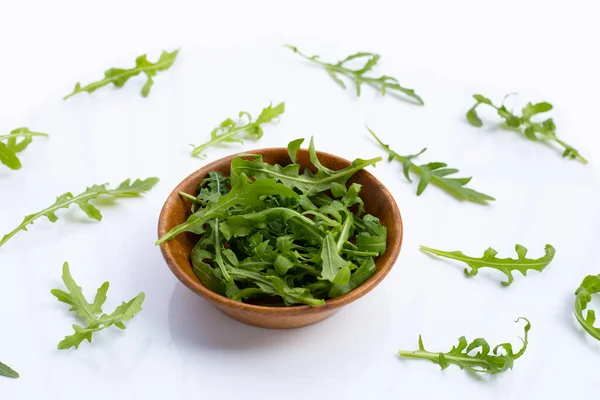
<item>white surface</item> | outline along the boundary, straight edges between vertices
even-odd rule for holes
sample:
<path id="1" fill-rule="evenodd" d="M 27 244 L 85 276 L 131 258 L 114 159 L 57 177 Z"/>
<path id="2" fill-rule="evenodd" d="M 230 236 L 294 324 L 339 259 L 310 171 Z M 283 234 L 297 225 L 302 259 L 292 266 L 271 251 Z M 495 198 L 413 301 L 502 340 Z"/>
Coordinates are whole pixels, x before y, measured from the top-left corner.
<path id="1" fill-rule="evenodd" d="M 40 220 L 26 232 L 19 233 L 0 250 L 0 359 L 21 372 L 20 380 L 0 379 L 0 399 L 150 399 L 173 398 L 260 399 L 393 398 L 507 399 L 583 397 L 598 388 L 599 344 L 583 334 L 572 317 L 573 292 L 586 274 L 600 272 L 597 164 L 600 158 L 596 119 L 599 62 L 593 48 L 600 33 L 591 2 L 506 1 L 499 5 L 481 1 L 361 2 L 192 2 L 40 2 L 25 1 L 0 5 L 0 32 L 5 62 L 0 63 L 0 132 L 22 125 L 51 134 L 49 140 L 39 139 L 22 155 L 23 170 L 15 172 L 0 167 L 0 233 L 14 228 L 25 215 L 49 205 L 59 193 L 84 190 L 85 185 L 158 175 L 162 182 L 143 199 L 126 199 L 102 208 L 104 221 L 88 222 L 77 209 L 60 212 L 57 224 Z M 203 143 L 214 125 L 244 109 L 255 114 L 270 101 L 285 101 L 287 110 L 278 125 L 268 126 L 260 143 L 247 142 L 244 149 L 284 145 L 294 138 L 315 135 L 318 148 L 350 158 L 380 155 L 363 126 L 367 124 L 402 154 L 429 147 L 422 161 L 441 160 L 474 177 L 470 186 L 498 198 L 490 207 L 457 202 L 432 186 L 418 199 L 415 186 L 404 181 L 399 166 L 382 163 L 373 171 L 394 193 L 405 221 L 405 240 L 397 266 L 375 291 L 323 323 L 295 331 L 271 331 L 248 327 L 222 315 L 179 283 L 167 268 L 154 242 L 158 212 L 169 191 L 184 177 L 207 162 L 190 158 L 187 143 Z M 147 296 L 143 311 L 122 331 L 110 329 L 76 351 L 56 351 L 56 346 L 75 319 L 48 292 L 60 285 L 60 267 L 68 259 L 75 277 L 89 296 L 105 279 L 111 282 L 107 309 L 143 290 Z M 561 159 L 557 151 L 494 128 L 495 117 L 487 113 L 486 128 L 472 129 L 463 119 L 477 91 L 497 99 L 510 90 L 522 93 L 513 103 L 547 100 L 555 105 L 554 117 L 561 135 L 591 161 L 589 166 Z M 519 316 L 531 318 L 530 346 L 513 370 L 482 383 L 453 366 L 442 372 L 430 362 L 398 360 L 396 350 L 415 348 L 419 332 L 429 349 L 447 351 L 461 335 L 486 338 L 492 344 L 511 340 L 516 346 L 523 327 L 511 322 Z M 395 76 L 426 99 L 425 108 L 382 97 L 366 88 L 360 100 L 336 86 L 326 74 L 280 46 L 292 42 L 305 52 L 334 60 L 360 49 L 378 51 L 383 57 L 378 72 Z M 478 254 L 491 245 L 503 255 L 513 256 L 514 243 L 524 244 L 536 258 L 548 242 L 558 248 L 555 260 L 543 273 L 517 277 L 510 289 L 499 286 L 502 275 L 483 271 L 471 280 L 462 275 L 462 265 L 432 259 L 418 252 L 418 244 Z M 132 80 L 122 89 L 106 88 L 62 102 L 76 81 L 98 80 L 105 68 L 131 65 L 135 56 L 147 51 L 152 61 L 162 50 L 182 46 L 182 52 L 172 69 L 159 75 L 148 99 L 139 96 L 143 79 Z M 241 149 L 234 146 L 210 150 L 208 162 Z"/>

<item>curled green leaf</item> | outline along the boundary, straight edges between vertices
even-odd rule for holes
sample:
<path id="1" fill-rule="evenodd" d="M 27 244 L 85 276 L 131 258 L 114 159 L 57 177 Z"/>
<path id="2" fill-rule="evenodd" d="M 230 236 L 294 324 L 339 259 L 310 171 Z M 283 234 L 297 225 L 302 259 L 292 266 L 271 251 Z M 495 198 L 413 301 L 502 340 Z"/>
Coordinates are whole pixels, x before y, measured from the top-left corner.
<path id="1" fill-rule="evenodd" d="M 19 170 L 22 166 L 21 162 L 17 155 L 17 153 L 24 151 L 32 142 L 34 137 L 48 137 L 47 134 L 39 132 L 32 132 L 27 127 L 23 127 L 12 130 L 8 135 L 0 135 L 0 162 L 13 170 Z"/>
<path id="2" fill-rule="evenodd" d="M 540 122 L 530 121 L 533 116 L 550 111 L 553 107 L 550 103 L 542 102 L 534 104 L 530 103 L 523 107 L 521 112 L 521 116 L 516 115 L 503 104 L 499 106 L 494 105 L 490 99 L 478 94 L 472 95 L 476 102 L 468 111 L 466 115 L 467 120 L 472 126 L 479 127 L 483 126 L 483 123 L 476 113 L 476 108 L 481 104 L 485 104 L 496 110 L 499 116 L 504 119 L 507 127 L 517 129 L 522 127 L 524 135 L 529 139 L 534 141 L 547 140 L 555 143 L 564 148 L 562 156 L 571 159 L 575 159 L 587 165 L 587 160 L 581 156 L 577 150 L 557 137 L 554 121 L 550 118 Z"/>
<path id="3" fill-rule="evenodd" d="M 594 324 L 596 320 L 595 310 L 587 310 L 587 312 L 584 316 L 584 312 L 592 299 L 592 295 L 600 292 L 600 275 L 590 275 L 585 277 L 580 286 L 575 293 L 576 296 L 574 308 L 574 313 L 579 323 L 586 332 L 594 338 L 600 341 L 600 327 L 595 327 Z"/>
<path id="4" fill-rule="evenodd" d="M 528 333 L 531 327 L 529 320 L 523 317 L 519 317 L 516 322 L 523 320 L 527 323 L 524 328 L 524 338 L 522 338 L 523 346 L 519 351 L 515 353 L 511 343 L 503 343 L 498 345 L 492 349 L 486 340 L 482 338 L 478 338 L 469 343 L 464 336 L 460 337 L 458 345 L 453 347 L 449 352 L 445 353 L 427 351 L 424 347 L 421 335 L 419 335 L 419 350 L 411 351 L 400 350 L 399 355 L 404 358 L 421 359 L 428 360 L 440 366 L 442 370 L 447 368 L 451 364 L 456 365 L 470 373 L 476 376 L 483 373 L 492 374 L 492 375 L 501 373 L 513 368 L 514 362 L 524 354 L 528 344 Z M 475 355 L 468 354 L 474 350 L 479 350 Z"/>

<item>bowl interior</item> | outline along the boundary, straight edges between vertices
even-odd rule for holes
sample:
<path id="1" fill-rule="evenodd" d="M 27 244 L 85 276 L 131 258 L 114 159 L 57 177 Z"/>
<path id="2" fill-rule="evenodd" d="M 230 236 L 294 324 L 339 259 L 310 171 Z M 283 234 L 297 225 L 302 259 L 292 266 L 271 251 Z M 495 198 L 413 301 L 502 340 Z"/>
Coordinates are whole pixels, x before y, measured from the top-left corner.
<path id="1" fill-rule="evenodd" d="M 380 282 L 392 267 L 399 253 L 403 231 L 399 210 L 391 194 L 376 178 L 365 170 L 360 170 L 349 180 L 349 184 L 358 183 L 362 185 L 360 195 L 364 202 L 365 212 L 377 216 L 388 231 L 386 253 L 376 259 L 376 272 L 372 277 L 360 286 L 347 294 L 326 302 L 327 306 L 343 305 L 365 294 Z M 260 308 L 268 310 L 298 308 L 311 309 L 305 305 L 298 305 L 290 307 L 268 307 L 236 302 L 213 292 L 203 286 L 193 272 L 189 254 L 199 239 L 197 235 L 190 233 L 182 233 L 172 240 L 161 244 L 161 249 L 166 261 L 173 272 L 185 285 L 198 294 L 220 303 L 231 303 L 248 308 Z M 233 155 L 214 162 L 193 173 L 177 186 L 166 201 L 160 216 L 158 234 L 160 238 L 173 227 L 186 221 L 190 214 L 190 203 L 179 196 L 180 191 L 195 195 L 199 184 L 207 177 L 208 172 L 219 172 L 229 176 L 231 160 L 237 155 Z M 272 148 L 248 152 L 245 154 L 261 154 L 265 163 L 287 165 L 291 162 L 286 148 Z M 324 152 L 317 152 L 320 161 L 325 167 L 335 170 L 343 169 L 352 163 L 347 160 Z M 308 150 L 302 149 L 298 153 L 298 163 L 304 168 L 311 165 Z"/>

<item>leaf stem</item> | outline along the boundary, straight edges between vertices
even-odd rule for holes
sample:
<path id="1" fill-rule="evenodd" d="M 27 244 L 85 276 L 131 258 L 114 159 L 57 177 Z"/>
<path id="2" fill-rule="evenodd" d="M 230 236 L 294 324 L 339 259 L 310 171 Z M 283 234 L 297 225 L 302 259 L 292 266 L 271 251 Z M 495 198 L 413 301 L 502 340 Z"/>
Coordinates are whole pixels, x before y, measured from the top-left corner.
<path id="1" fill-rule="evenodd" d="M 179 194 L 182 197 L 188 199 L 192 201 L 197 202 L 198 200 L 197 198 L 187 193 L 180 191 Z"/>
<path id="2" fill-rule="evenodd" d="M 0 141 L 5 140 L 10 138 L 23 137 L 49 137 L 49 135 L 44 133 L 34 132 L 28 132 L 24 133 L 19 133 L 11 134 L 0 136 Z"/>

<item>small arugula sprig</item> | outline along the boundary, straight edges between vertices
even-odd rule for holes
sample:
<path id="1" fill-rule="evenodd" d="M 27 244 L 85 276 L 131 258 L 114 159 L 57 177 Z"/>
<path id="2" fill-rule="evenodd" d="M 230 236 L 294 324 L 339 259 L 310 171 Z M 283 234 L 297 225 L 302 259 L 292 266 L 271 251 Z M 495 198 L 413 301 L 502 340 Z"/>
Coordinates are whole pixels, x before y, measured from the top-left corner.
<path id="1" fill-rule="evenodd" d="M 63 98 L 65 100 L 79 93 L 86 92 L 91 93 L 98 89 L 111 83 L 120 89 L 128 80 L 133 77 L 143 73 L 147 76 L 147 81 L 143 87 L 141 93 L 143 97 L 147 97 L 154 82 L 153 77 L 160 71 L 166 70 L 172 66 L 178 54 L 179 50 L 171 52 L 163 51 L 159 59 L 156 63 L 152 63 L 147 60 L 146 54 L 140 56 L 136 58 L 136 67 L 128 69 L 113 68 L 106 70 L 104 79 L 94 82 L 82 87 L 78 81 L 75 86 L 74 91 Z"/>
<path id="2" fill-rule="evenodd" d="M 482 338 L 474 339 L 469 345 L 465 336 L 460 337 L 458 344 L 447 353 L 425 351 L 421 335 L 419 335 L 419 349 L 415 351 L 406 351 L 400 350 L 399 355 L 404 358 L 423 359 L 429 360 L 436 364 L 440 365 L 442 370 L 446 369 L 451 363 L 456 365 L 477 377 L 482 373 L 494 374 L 498 374 L 513 368 L 514 361 L 521 357 L 524 353 L 528 344 L 528 335 L 531 325 L 527 318 L 521 317 L 514 322 L 522 320 L 526 321 L 524 338 L 521 338 L 524 346 L 515 354 L 511 343 L 503 343 L 498 345 L 492 349 L 486 340 Z M 474 355 L 468 354 L 475 349 L 481 349 Z M 499 350 L 504 349 L 503 355 Z"/>
<path id="3" fill-rule="evenodd" d="M 126 329 L 123 322 L 132 319 L 136 313 L 142 310 L 142 304 L 146 295 L 142 292 L 128 302 L 124 302 L 116 308 L 114 312 L 110 314 L 103 313 L 102 308 L 107 298 L 107 293 L 109 286 L 109 282 L 104 282 L 97 291 L 93 303 L 89 303 L 84 296 L 81 287 L 77 285 L 70 272 L 69 265 L 66 261 L 63 266 L 62 279 L 68 292 L 58 289 L 52 289 L 51 292 L 58 300 L 67 304 L 71 305 L 70 311 L 74 312 L 79 320 L 80 320 L 86 325 L 85 327 L 75 324 L 73 326 L 75 333 L 64 338 L 58 345 L 58 349 L 62 350 L 74 347 L 77 349 L 84 340 L 92 341 L 92 333 L 100 331 L 113 325 L 121 329 Z"/>
<path id="4" fill-rule="evenodd" d="M 417 95 L 413 89 L 409 89 L 401 86 L 396 78 L 384 75 L 377 78 L 364 75 L 372 70 L 380 59 L 380 55 L 368 52 L 360 52 L 353 54 L 334 64 L 321 61 L 318 55 L 308 56 L 299 51 L 296 47 L 289 45 L 284 45 L 304 58 L 321 66 L 326 70 L 335 82 L 339 84 L 342 88 L 346 89 L 346 84 L 340 79 L 339 75 L 345 76 L 354 81 L 357 97 L 360 97 L 362 84 L 365 83 L 375 88 L 380 91 L 383 96 L 388 90 L 402 93 L 415 100 L 417 104 L 423 105 L 424 103 L 421 97 Z M 366 59 L 365 64 L 361 67 L 357 69 L 348 68 L 345 64 L 353 60 L 362 59 Z"/>
<path id="5" fill-rule="evenodd" d="M 418 165 L 414 164 L 412 160 L 423 153 L 428 149 L 425 148 L 418 153 L 413 155 L 402 156 L 392 150 L 389 145 L 383 143 L 373 131 L 367 127 L 368 130 L 382 148 L 389 153 L 388 161 L 398 160 L 403 166 L 403 171 L 404 175 L 409 182 L 412 182 L 408 172 L 412 172 L 421 177 L 417 189 L 417 195 L 420 195 L 430 183 L 437 186 L 451 195 L 461 200 L 469 201 L 485 205 L 489 201 L 495 201 L 493 197 L 476 191 L 472 189 L 464 187 L 473 178 L 448 178 L 447 176 L 457 173 L 459 169 L 447 168 L 447 163 L 437 162 L 431 162 L 427 164 Z"/>
<path id="6" fill-rule="evenodd" d="M 600 275 L 590 275 L 585 277 L 580 286 L 575 293 L 576 297 L 574 308 L 574 313 L 578 321 L 586 332 L 596 339 L 600 341 L 600 328 L 594 326 L 596 319 L 595 310 L 587 310 L 586 316 L 584 316 L 584 310 L 586 310 L 587 306 L 592 300 L 592 294 L 596 293 L 600 293 Z"/>
<path id="7" fill-rule="evenodd" d="M 509 286 L 514 280 L 512 272 L 517 271 L 526 276 L 527 270 L 532 270 L 543 271 L 548 264 L 552 261 L 555 254 L 555 250 L 553 246 L 547 244 L 545 248 L 545 255 L 537 259 L 530 259 L 526 258 L 528 250 L 523 246 L 518 244 L 514 247 L 519 259 L 503 258 L 496 257 L 497 251 L 491 247 L 486 250 L 481 258 L 476 258 L 467 256 L 460 251 L 450 251 L 452 252 L 438 250 L 423 246 L 419 246 L 421 251 L 439 256 L 456 260 L 466 263 L 472 269 L 464 268 L 464 274 L 469 277 L 475 276 L 480 268 L 491 268 L 496 269 L 506 274 L 508 280 L 500 282 L 503 286 Z"/>
<path id="8" fill-rule="evenodd" d="M 243 143 L 244 139 L 259 140 L 263 135 L 262 124 L 270 122 L 285 112 L 285 104 L 283 102 L 274 107 L 271 104 L 267 107 L 263 109 L 256 121 L 252 121 L 251 115 L 247 112 L 243 111 L 238 114 L 240 119 L 245 117 L 248 119 L 247 123 L 239 126 L 237 122 L 230 118 L 225 120 L 211 132 L 211 138 L 208 142 L 198 146 L 192 145 L 193 149 L 191 153 L 193 157 L 203 156 L 203 152 L 209 147 L 221 143 Z"/>
<path id="9" fill-rule="evenodd" d="M 0 376 L 2 376 L 10 378 L 19 378 L 19 374 L 14 370 L 7 365 L 1 362 L 0 363 Z"/>
<path id="10" fill-rule="evenodd" d="M 587 160 L 581 156 L 577 150 L 557 137 L 556 132 L 556 125 L 551 117 L 541 122 L 532 122 L 531 118 L 536 115 L 542 113 L 552 110 L 553 106 L 546 102 L 542 102 L 534 104 L 528 103 L 522 110 L 522 115 L 518 116 L 508 110 L 504 104 L 498 106 L 494 105 L 490 99 L 478 94 L 472 95 L 476 101 L 475 105 L 467 112 L 466 117 L 468 121 L 472 126 L 481 127 L 483 123 L 477 114 L 476 109 L 480 104 L 485 104 L 497 110 L 499 116 L 505 119 L 505 123 L 509 128 L 518 129 L 522 126 L 526 137 L 531 140 L 538 141 L 541 139 L 546 139 L 555 142 L 565 149 L 562 156 L 571 159 L 576 159 L 584 164 L 587 164 Z M 537 134 L 541 135 L 541 138 L 536 135 Z"/>
<path id="11" fill-rule="evenodd" d="M 54 204 L 36 213 L 26 216 L 21 224 L 12 231 L 4 236 L 0 242 L 0 247 L 21 230 L 27 231 L 27 226 L 39 218 L 45 217 L 53 223 L 57 221 L 56 211 L 63 208 L 68 208 L 72 204 L 77 204 L 82 211 L 90 218 L 98 221 L 102 220 L 102 214 L 95 206 L 89 203 L 89 201 L 103 195 L 111 196 L 116 198 L 125 197 L 136 197 L 150 190 L 158 182 L 158 178 L 148 178 L 142 181 L 138 179 L 131 183 L 130 179 L 125 180 L 116 189 L 108 189 L 107 184 L 97 185 L 93 185 L 80 194 L 75 196 L 68 192 L 58 196 Z"/>
<path id="12" fill-rule="evenodd" d="M 17 153 L 24 151 L 31 143 L 34 137 L 48 137 L 47 134 L 39 132 L 32 132 L 27 127 L 23 127 L 12 130 L 8 135 L 0 135 L 0 162 L 13 170 L 19 170 L 22 166 L 21 162 L 17 156 Z M 3 143 L 4 140 L 7 143 Z"/>

